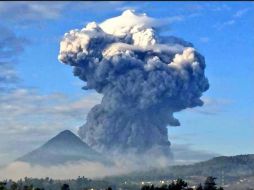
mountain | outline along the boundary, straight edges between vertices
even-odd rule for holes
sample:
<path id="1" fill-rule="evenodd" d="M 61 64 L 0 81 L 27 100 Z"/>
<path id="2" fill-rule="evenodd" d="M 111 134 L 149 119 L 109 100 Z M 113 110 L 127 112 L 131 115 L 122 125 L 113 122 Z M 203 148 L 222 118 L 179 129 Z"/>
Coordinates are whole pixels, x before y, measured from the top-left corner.
<path id="1" fill-rule="evenodd" d="M 46 166 L 63 164 L 67 162 L 86 161 L 100 162 L 107 165 L 112 163 L 102 155 L 92 149 L 78 137 L 69 130 L 66 130 L 61 132 L 43 145 L 37 149 L 17 159 L 19 161 L 27 162 L 33 165 L 42 165 Z"/>
<path id="2" fill-rule="evenodd" d="M 181 178 L 186 179 L 191 181 L 195 178 L 199 180 L 208 176 L 213 176 L 218 178 L 218 180 L 222 179 L 222 175 L 226 183 L 236 182 L 241 179 L 248 177 L 254 176 L 254 154 L 247 154 L 249 155 L 224 156 L 216 157 L 207 161 L 205 161 L 189 165 L 169 166 L 164 168 L 160 168 L 152 169 L 147 171 L 135 172 L 125 175 L 119 176 L 107 177 L 106 179 L 110 181 L 149 181 L 160 180 Z"/>

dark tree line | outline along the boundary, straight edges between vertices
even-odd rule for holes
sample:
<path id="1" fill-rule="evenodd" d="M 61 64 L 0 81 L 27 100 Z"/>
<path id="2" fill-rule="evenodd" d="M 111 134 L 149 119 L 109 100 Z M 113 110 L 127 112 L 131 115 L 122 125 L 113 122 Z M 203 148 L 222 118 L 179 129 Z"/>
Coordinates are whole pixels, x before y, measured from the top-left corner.
<path id="1" fill-rule="evenodd" d="M 91 188 L 98 189 L 112 190 L 112 189 L 109 185 L 107 189 L 104 189 L 108 185 L 104 183 L 99 186 L 98 185 L 92 186 L 91 181 L 86 178 L 82 177 L 83 178 L 79 177 L 78 179 L 74 180 L 68 180 L 64 182 L 69 182 L 72 184 L 72 188 L 68 183 L 59 183 L 59 181 L 50 179 L 49 178 L 43 179 L 36 179 L 41 182 L 45 182 L 42 184 L 47 184 L 46 188 L 52 190 L 87 190 Z M 224 189 L 221 187 L 217 187 L 215 180 L 216 178 L 210 176 L 205 180 L 204 185 L 200 184 L 194 189 L 193 188 L 188 186 L 188 183 L 181 179 L 177 179 L 176 181 L 172 181 L 171 183 L 167 185 L 163 185 L 160 187 L 156 187 L 153 185 L 145 185 L 141 187 L 141 190 L 222 190 Z M 44 188 L 41 183 L 40 183 L 34 179 L 25 178 L 24 181 L 20 180 L 16 182 L 12 181 L 8 181 L 0 182 L 0 190 L 44 190 Z M 103 189 L 102 186 L 104 187 Z"/>
<path id="2" fill-rule="evenodd" d="M 31 178 L 25 177 L 24 179 L 16 180 L 18 181 L 6 180 L 0 183 L 0 190 L 55 190 L 68 189 L 66 185 L 68 185 L 70 190 L 85 190 L 93 188 L 96 189 L 104 189 L 105 187 L 112 186 L 112 184 L 102 180 L 93 180 L 83 177 L 78 177 L 77 179 L 59 180 L 54 180 L 50 178 L 46 177 L 47 178 Z M 63 185 L 66 184 L 65 186 Z"/>
<path id="3" fill-rule="evenodd" d="M 156 187 L 153 185 L 149 186 L 149 185 L 142 186 L 141 190 L 194 190 L 193 188 L 188 186 L 188 183 L 181 179 L 177 179 L 176 181 L 172 181 L 171 183 L 167 185 L 163 185 L 160 187 Z M 223 188 L 221 187 L 218 188 L 215 182 L 215 178 L 211 176 L 208 176 L 203 185 L 201 184 L 200 184 L 194 189 L 197 190 L 223 190 Z"/>

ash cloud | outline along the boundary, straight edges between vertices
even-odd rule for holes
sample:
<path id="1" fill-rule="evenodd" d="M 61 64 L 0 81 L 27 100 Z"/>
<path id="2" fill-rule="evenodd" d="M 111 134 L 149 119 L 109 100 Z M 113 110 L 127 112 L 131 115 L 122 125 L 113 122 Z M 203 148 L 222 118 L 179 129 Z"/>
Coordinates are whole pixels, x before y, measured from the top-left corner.
<path id="1" fill-rule="evenodd" d="M 161 153 L 167 156 L 170 155 L 170 144 L 167 133 L 167 126 L 179 126 L 180 122 L 172 115 L 184 109 L 204 105 L 201 99 L 202 93 L 209 89 L 209 84 L 205 74 L 205 59 L 200 53 L 196 51 L 192 44 L 174 36 L 161 36 L 159 31 L 163 31 L 164 26 L 157 20 L 149 17 L 145 14 L 138 14 L 130 10 L 123 12 L 120 16 L 109 19 L 99 24 L 92 22 L 81 30 L 75 29 L 65 34 L 61 42 L 58 59 L 63 63 L 73 67 L 74 75 L 80 78 L 86 85 L 82 88 L 86 90 L 93 89 L 103 96 L 101 103 L 93 107 L 88 114 L 86 123 L 79 128 L 79 135 L 85 142 L 98 151 L 103 152 L 111 151 L 121 153 L 129 152 L 138 153 L 142 153 L 151 151 Z"/>

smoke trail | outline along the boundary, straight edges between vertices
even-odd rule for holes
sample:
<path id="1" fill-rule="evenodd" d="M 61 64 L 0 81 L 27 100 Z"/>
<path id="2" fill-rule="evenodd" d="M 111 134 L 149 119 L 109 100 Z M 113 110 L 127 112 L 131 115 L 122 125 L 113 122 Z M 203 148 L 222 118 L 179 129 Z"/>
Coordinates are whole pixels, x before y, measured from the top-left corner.
<path id="1" fill-rule="evenodd" d="M 152 150 L 163 152 L 169 155 L 170 151 L 170 143 L 168 139 L 167 130 L 167 125 L 176 126 L 180 125 L 179 121 L 173 117 L 173 113 L 184 109 L 202 105 L 204 103 L 200 100 L 201 94 L 209 88 L 208 81 L 204 74 L 205 66 L 205 62 L 204 57 L 197 52 L 190 43 L 175 37 L 166 37 L 160 36 L 159 31 L 163 28 L 158 21 L 149 17 L 145 14 L 137 14 L 133 11 L 127 10 L 119 16 L 107 20 L 100 24 L 94 22 L 90 23 L 84 28 L 80 30 L 73 30 L 65 34 L 60 46 L 60 52 L 58 58 L 61 62 L 69 65 L 74 68 L 74 75 L 77 76 L 86 83 L 85 90 L 90 89 L 94 89 L 103 96 L 101 103 L 92 108 L 87 117 L 87 121 L 79 130 L 79 134 L 82 139 L 91 146 L 99 151 L 114 151 L 121 152 L 132 151 L 141 153 Z"/>

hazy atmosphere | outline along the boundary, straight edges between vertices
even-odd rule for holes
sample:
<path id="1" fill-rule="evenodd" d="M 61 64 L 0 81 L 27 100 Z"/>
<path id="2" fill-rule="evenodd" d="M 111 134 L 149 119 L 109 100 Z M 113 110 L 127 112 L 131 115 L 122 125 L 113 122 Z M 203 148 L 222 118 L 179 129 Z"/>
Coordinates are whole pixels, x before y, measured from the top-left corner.
<path id="1" fill-rule="evenodd" d="M 132 153 L 137 154 L 153 150 L 163 156 L 155 164 L 165 164 L 164 156 L 169 156 L 171 164 L 191 163 L 206 160 L 219 155 L 229 156 L 254 153 L 254 93 L 253 89 L 254 79 L 254 45 L 254 29 L 253 25 L 254 11 L 254 2 L 248 2 L 91 2 L 0 2 L 0 134 L 0 167 L 4 166 L 39 147 L 62 131 L 69 130 L 80 137 L 80 142 L 73 137 L 72 142 L 82 145 L 82 140 L 93 149 L 101 153 L 122 154 L 129 156 L 129 161 L 133 159 Z M 66 177 L 82 175 L 81 167 L 89 171 L 90 178 L 112 174 L 120 174 L 127 170 L 131 171 L 140 166 L 128 163 L 117 157 L 118 161 L 109 173 L 108 166 L 88 162 L 67 166 L 69 173 L 65 175 L 63 168 L 53 169 L 43 172 L 45 177 L 49 175 L 61 178 L 60 174 Z M 21 167 L 29 175 L 29 166 L 18 162 L 9 166 L 4 172 L 12 173 L 15 178 L 23 174 L 14 171 Z M 41 173 L 45 168 L 36 167 L 31 174 Z M 95 158 L 100 162 L 98 154 L 93 152 Z M 51 140 L 44 150 L 51 148 Z M 69 135 L 67 131 L 63 135 Z"/>

